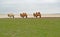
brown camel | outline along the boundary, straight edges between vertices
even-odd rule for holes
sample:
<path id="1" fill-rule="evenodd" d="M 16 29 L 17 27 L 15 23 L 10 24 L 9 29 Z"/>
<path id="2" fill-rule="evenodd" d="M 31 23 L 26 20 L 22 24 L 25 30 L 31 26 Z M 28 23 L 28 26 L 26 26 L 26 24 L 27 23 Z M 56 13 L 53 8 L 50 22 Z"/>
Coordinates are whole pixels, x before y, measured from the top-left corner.
<path id="1" fill-rule="evenodd" d="M 41 13 L 39 12 L 35 12 L 37 13 L 33 13 L 33 16 L 37 18 L 39 16 L 41 19 Z"/>
<path id="2" fill-rule="evenodd" d="M 14 14 L 8 14 L 8 17 L 12 18 L 10 17 L 14 18 Z"/>
<path id="3" fill-rule="evenodd" d="M 20 13 L 20 15 L 22 18 L 26 17 L 27 19 L 27 13 Z"/>

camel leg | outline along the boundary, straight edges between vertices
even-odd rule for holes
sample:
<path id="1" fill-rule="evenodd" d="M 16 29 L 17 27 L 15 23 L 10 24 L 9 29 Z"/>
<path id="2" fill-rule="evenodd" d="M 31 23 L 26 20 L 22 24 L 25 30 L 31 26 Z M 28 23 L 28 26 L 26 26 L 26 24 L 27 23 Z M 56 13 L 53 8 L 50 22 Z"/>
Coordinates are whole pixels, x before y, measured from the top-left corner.
<path id="1" fill-rule="evenodd" d="M 41 14 L 40 17 L 41 19 Z"/>
<path id="2" fill-rule="evenodd" d="M 34 17 L 36 17 L 35 15 Z"/>
<path id="3" fill-rule="evenodd" d="M 26 17 L 27 19 L 27 16 Z"/>
<path id="4" fill-rule="evenodd" d="M 37 19 L 37 16 L 36 17 Z"/>
<path id="5" fill-rule="evenodd" d="M 23 17 L 24 19 L 24 16 Z"/>
<path id="6" fill-rule="evenodd" d="M 11 16 L 10 17 L 11 19 Z"/>
<path id="7" fill-rule="evenodd" d="M 14 16 L 13 17 L 14 19 Z"/>

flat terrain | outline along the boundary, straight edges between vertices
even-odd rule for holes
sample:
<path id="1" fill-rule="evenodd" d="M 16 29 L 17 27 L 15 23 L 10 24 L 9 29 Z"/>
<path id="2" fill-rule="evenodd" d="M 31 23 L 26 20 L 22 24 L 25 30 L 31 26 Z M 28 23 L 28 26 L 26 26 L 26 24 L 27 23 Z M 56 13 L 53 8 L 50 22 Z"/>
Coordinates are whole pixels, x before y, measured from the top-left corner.
<path id="1" fill-rule="evenodd" d="M 51 18 L 28 18 L 30 19 L 26 18 L 28 19 L 24 18 L 25 19 L 19 18 L 12 19 L 4 18 L 0 18 L 0 37 L 60 37 L 60 18 L 56 17 L 57 18 L 53 18 L 49 17 Z"/>
<path id="2" fill-rule="evenodd" d="M 60 14 L 42 14 L 41 17 L 60 17 Z M 0 18 L 10 18 L 6 15 L 8 14 L 0 14 Z M 22 17 L 18 14 L 15 14 L 14 17 L 16 18 L 20 18 Z M 28 18 L 34 18 L 33 14 L 28 14 Z"/>

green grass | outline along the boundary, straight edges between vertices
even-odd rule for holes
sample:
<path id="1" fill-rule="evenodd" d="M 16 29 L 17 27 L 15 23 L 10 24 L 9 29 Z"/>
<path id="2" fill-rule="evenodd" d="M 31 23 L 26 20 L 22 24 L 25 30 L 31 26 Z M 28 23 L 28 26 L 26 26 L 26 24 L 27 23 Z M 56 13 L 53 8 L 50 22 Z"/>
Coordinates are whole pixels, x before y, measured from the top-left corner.
<path id="1" fill-rule="evenodd" d="M 0 37 L 60 37 L 60 18 L 40 18 L 40 19 L 38 18 L 36 19 L 37 18 L 33 19 L 34 18 L 27 19 L 23 19 L 19 18 L 21 19 L 17 18 L 15 19 L 1 18 L 0 21 Z"/>

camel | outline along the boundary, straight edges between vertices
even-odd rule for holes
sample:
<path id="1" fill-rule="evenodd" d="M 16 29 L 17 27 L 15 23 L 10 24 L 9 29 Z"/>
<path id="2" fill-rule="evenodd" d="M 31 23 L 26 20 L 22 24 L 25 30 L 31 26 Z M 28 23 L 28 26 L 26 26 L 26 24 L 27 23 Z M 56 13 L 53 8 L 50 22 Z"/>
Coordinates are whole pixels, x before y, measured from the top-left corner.
<path id="1" fill-rule="evenodd" d="M 8 17 L 9 17 L 12 18 L 10 17 L 14 18 L 14 14 L 10 13 L 9 15 L 8 13 Z"/>
<path id="2" fill-rule="evenodd" d="M 22 18 L 26 17 L 27 19 L 27 13 L 20 13 L 20 15 Z"/>
<path id="3" fill-rule="evenodd" d="M 41 19 L 41 13 L 39 12 L 35 12 L 37 13 L 33 13 L 33 16 L 37 18 L 39 16 Z"/>

